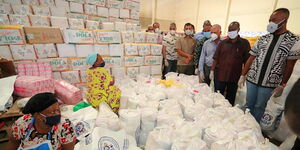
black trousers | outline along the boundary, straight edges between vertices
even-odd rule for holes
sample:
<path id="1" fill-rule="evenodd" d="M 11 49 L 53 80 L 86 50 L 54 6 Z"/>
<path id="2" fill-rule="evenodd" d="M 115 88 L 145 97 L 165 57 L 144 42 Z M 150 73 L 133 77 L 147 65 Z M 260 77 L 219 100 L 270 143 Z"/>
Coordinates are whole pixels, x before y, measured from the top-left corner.
<path id="1" fill-rule="evenodd" d="M 298 138 L 297 138 L 292 149 L 293 150 L 300 150 L 300 139 Z"/>
<path id="2" fill-rule="evenodd" d="M 215 92 L 220 91 L 221 94 L 224 95 L 227 100 L 229 100 L 230 104 L 233 106 L 234 106 L 236 94 L 238 86 L 238 84 L 233 82 L 231 82 L 217 81 L 217 80 L 213 83 L 215 83 Z"/>

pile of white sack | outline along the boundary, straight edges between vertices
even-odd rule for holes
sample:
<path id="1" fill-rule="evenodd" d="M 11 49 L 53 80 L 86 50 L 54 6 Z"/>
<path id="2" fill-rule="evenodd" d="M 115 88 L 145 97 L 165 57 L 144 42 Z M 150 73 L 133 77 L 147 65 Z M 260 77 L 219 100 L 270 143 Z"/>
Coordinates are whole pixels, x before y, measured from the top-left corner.
<path id="1" fill-rule="evenodd" d="M 139 149 L 152 150 L 251 150 L 277 150 L 278 148 L 262 136 L 261 129 L 259 125 L 249 112 L 244 112 L 238 107 L 232 107 L 226 99 L 221 94 L 212 92 L 211 88 L 204 84 L 198 84 L 198 76 L 192 76 L 178 75 L 175 73 L 170 73 L 166 75 L 168 81 L 170 80 L 175 81 L 178 86 L 173 86 L 167 87 L 159 83 L 160 79 L 147 76 L 139 75 L 136 80 L 126 78 L 115 82 L 122 92 L 121 105 L 118 116 L 112 112 L 107 104 L 102 103 L 98 111 L 93 111 L 91 106 L 74 113 L 69 113 L 67 106 L 63 112 L 63 116 L 71 118 L 76 127 L 76 132 L 80 138 L 80 142 L 76 144 L 75 149 L 86 149 L 95 150 L 107 148 L 117 150 L 135 150 Z M 82 129 L 84 125 L 87 129 Z"/>

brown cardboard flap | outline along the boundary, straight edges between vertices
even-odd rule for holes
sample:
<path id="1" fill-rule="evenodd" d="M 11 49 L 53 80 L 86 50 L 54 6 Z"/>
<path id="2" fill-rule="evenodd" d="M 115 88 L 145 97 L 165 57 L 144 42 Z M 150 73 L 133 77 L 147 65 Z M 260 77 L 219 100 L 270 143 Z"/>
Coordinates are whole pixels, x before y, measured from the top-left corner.
<path id="1" fill-rule="evenodd" d="M 55 43 L 64 43 L 63 37 L 62 36 L 61 31 L 59 28 L 45 27 L 24 27 L 24 31 L 26 36 L 27 43 L 32 44 L 38 44 Z"/>

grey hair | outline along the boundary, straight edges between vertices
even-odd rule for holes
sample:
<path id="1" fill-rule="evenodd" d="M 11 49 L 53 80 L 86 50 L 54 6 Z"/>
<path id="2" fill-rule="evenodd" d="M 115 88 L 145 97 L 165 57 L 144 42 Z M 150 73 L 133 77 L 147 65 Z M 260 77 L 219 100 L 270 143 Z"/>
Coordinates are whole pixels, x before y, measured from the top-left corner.
<path id="1" fill-rule="evenodd" d="M 171 23 L 170 26 L 175 26 L 176 28 L 176 24 L 175 23 Z"/>
<path id="2" fill-rule="evenodd" d="M 218 28 L 221 32 L 221 26 L 219 24 L 215 24 L 211 27 L 215 27 Z"/>

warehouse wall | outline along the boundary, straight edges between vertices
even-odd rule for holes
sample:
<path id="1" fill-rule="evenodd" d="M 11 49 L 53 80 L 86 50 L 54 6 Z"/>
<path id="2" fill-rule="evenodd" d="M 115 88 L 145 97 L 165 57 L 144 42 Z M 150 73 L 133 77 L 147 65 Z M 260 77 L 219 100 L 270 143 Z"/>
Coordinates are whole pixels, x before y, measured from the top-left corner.
<path id="1" fill-rule="evenodd" d="M 266 31 L 266 27 L 268 23 L 268 19 L 274 8 L 287 7 L 291 12 L 291 14 L 288 25 L 288 29 L 295 33 L 300 34 L 300 26 L 299 28 L 300 20 L 296 18 L 300 18 L 300 0 L 231 0 L 141 0 L 141 5 L 148 4 L 141 8 L 141 18 L 143 18 L 145 13 L 150 21 L 154 16 L 154 20 L 160 22 L 162 30 L 168 30 L 168 26 L 170 22 L 174 21 L 178 25 L 178 29 L 182 32 L 183 26 L 187 21 L 193 23 L 196 27 L 196 31 L 202 31 L 202 22 L 208 19 L 214 24 L 217 23 L 221 25 L 225 35 L 227 28 L 228 24 L 233 21 L 239 21 L 241 24 L 241 30 L 244 31 L 262 32 Z M 229 10 L 228 21 L 226 17 L 227 9 Z M 141 21 L 142 25 L 145 22 Z M 145 12 L 150 10 L 150 12 Z M 151 13 L 154 11 L 156 13 Z M 153 4 L 153 8 L 151 7 Z"/>

